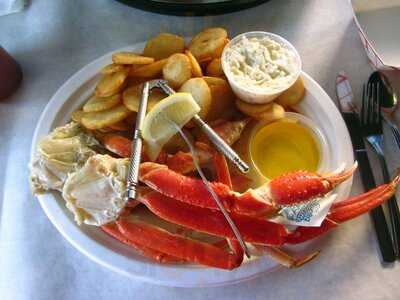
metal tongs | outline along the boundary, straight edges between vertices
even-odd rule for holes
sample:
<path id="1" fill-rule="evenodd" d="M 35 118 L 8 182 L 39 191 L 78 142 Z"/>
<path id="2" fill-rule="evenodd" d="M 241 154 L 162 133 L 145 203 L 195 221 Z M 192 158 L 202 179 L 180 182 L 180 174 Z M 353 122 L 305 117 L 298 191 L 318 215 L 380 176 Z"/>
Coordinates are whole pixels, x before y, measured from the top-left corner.
<path id="1" fill-rule="evenodd" d="M 141 101 L 139 105 L 133 137 L 132 145 L 131 158 L 128 173 L 127 181 L 126 198 L 129 199 L 135 199 L 137 194 L 137 190 L 142 147 L 142 141 L 141 130 L 146 113 L 149 93 L 154 88 L 158 88 L 165 92 L 168 96 L 176 92 L 169 86 L 165 80 L 158 79 L 156 80 L 152 80 L 144 83 L 142 93 Z M 204 132 L 217 149 L 220 152 L 236 166 L 241 172 L 245 173 L 249 171 L 249 167 L 229 145 L 208 125 L 196 114 L 192 119 L 195 124 Z M 249 257 L 247 248 L 241 236 L 239 231 L 215 193 L 211 190 L 210 192 L 233 231 L 236 238 L 239 242 L 245 254 Z"/>

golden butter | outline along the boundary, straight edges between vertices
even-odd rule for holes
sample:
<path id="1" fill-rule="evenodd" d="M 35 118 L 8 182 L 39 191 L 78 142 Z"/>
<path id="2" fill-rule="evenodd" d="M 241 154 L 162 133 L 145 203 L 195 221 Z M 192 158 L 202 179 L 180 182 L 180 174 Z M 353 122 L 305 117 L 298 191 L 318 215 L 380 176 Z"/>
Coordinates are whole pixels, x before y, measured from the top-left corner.
<path id="1" fill-rule="evenodd" d="M 315 139 L 311 130 L 294 121 L 283 120 L 266 125 L 258 130 L 251 141 L 250 146 L 250 154 L 254 164 L 265 177 L 271 179 L 288 172 L 298 170 L 305 170 L 315 172 L 318 168 L 320 160 L 320 148 Z"/>

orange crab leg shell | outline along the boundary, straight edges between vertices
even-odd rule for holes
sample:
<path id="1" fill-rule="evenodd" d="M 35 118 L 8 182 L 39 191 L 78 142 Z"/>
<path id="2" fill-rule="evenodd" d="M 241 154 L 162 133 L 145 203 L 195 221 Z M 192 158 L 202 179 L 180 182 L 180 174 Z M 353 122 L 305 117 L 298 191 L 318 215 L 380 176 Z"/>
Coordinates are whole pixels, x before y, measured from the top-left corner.
<path id="1" fill-rule="evenodd" d="M 215 168 L 217 180 L 222 183 L 227 185 L 231 190 L 232 188 L 232 183 L 231 179 L 228 165 L 225 156 L 217 152 L 215 152 L 214 157 Z M 238 240 L 232 239 L 228 239 L 228 243 L 231 249 L 240 257 L 241 261 L 243 260 L 244 251 L 243 250 Z"/>
<path id="2" fill-rule="evenodd" d="M 334 210 L 338 209 L 342 207 L 349 207 L 350 205 L 360 203 L 360 201 L 368 201 L 369 196 L 374 196 L 378 195 L 382 192 L 384 192 L 387 190 L 388 186 L 384 184 L 377 187 L 366 192 L 349 198 L 341 201 L 334 202 L 331 207 L 331 211 Z"/>
<path id="3" fill-rule="evenodd" d="M 142 245 L 138 243 L 131 239 L 120 231 L 115 223 L 111 223 L 101 226 L 102 230 L 116 239 L 140 252 L 143 255 L 147 257 L 155 260 L 161 263 L 175 263 L 182 262 L 183 260 L 174 256 L 170 255 L 164 253 Z"/>
<path id="4" fill-rule="evenodd" d="M 348 199 L 338 203 L 333 204 L 327 217 L 323 222 L 320 227 L 299 227 L 293 232 L 286 237 L 286 242 L 290 244 L 297 244 L 309 240 L 325 233 L 339 224 L 359 216 L 377 207 L 386 201 L 395 193 L 396 187 L 400 182 L 400 175 L 397 175 L 391 183 L 382 185 L 363 194 L 348 198 Z"/>
<path id="5" fill-rule="evenodd" d="M 248 190 L 252 182 L 252 180 L 248 177 L 242 173 L 238 172 L 237 173 L 231 174 L 231 180 L 233 188 L 234 191 L 243 192 L 246 190 Z"/>
<path id="6" fill-rule="evenodd" d="M 236 256 L 225 251 L 218 247 L 202 242 L 189 239 L 185 237 L 174 234 L 155 226 L 139 221 L 126 221 L 121 219 L 117 221 L 117 225 L 120 231 L 128 238 L 144 246 L 176 256 L 189 262 L 198 263 L 204 265 L 225 269 L 232 269 L 238 267 L 241 262 L 237 260 Z"/>
<path id="7" fill-rule="evenodd" d="M 228 121 L 212 127 L 215 133 L 217 133 L 227 144 L 231 146 L 232 145 L 239 139 L 243 131 L 247 125 L 250 121 L 250 118 L 249 118 L 237 121 Z M 203 134 L 199 137 L 199 141 L 205 143 L 210 143 L 207 137 Z"/>
<path id="8" fill-rule="evenodd" d="M 183 175 L 175 172 L 163 165 L 147 162 L 140 165 L 140 180 L 153 189 L 167 196 L 189 204 L 195 206 L 213 209 L 218 209 L 217 205 L 201 180 Z M 227 185 L 217 182 L 211 182 L 210 184 L 224 206 L 230 212 L 234 212 L 239 214 L 256 215 L 254 216 L 265 214 L 275 210 L 269 203 L 265 201 L 251 190 L 242 194 L 233 192 Z"/>
<path id="9" fill-rule="evenodd" d="M 106 148 L 108 150 L 111 152 L 116 154 L 121 157 L 128 158 L 131 156 L 131 140 L 125 137 L 119 135 L 113 134 L 105 134 L 101 139 L 103 144 Z"/>
<path id="10" fill-rule="evenodd" d="M 286 174 L 274 179 L 269 182 L 269 192 L 274 202 L 278 205 L 291 205 L 300 202 L 307 201 L 314 197 L 322 196 L 332 190 L 335 186 L 351 177 L 357 166 L 356 162 L 351 168 L 339 173 L 326 176 L 321 176 L 317 174 L 306 171 L 298 171 Z"/>
<path id="11" fill-rule="evenodd" d="M 168 197 L 156 192 L 151 192 L 141 196 L 140 201 L 146 205 L 152 212 L 161 218 L 173 223 L 177 224 L 202 232 L 231 239 L 235 239 L 233 232 L 223 215 L 220 211 L 200 207 L 187 204 Z M 239 215 L 234 213 L 229 213 L 232 219 L 239 230 L 244 240 L 248 242 L 272 245 L 282 245 L 287 232 L 285 228 L 280 224 L 273 223 L 266 220 L 243 215 Z"/>
<path id="12" fill-rule="evenodd" d="M 227 162 L 225 158 L 222 154 L 218 153 L 214 153 L 214 160 L 216 175 L 218 182 L 220 182 L 226 185 L 231 189 L 232 189 L 232 183 L 231 179 Z"/>
<path id="13" fill-rule="evenodd" d="M 351 198 L 349 200 L 350 204 L 338 207 L 333 207 L 329 213 L 329 217 L 337 223 L 341 223 L 354 218 L 371 210 L 377 207 L 383 203 L 392 196 L 395 192 L 395 188 L 390 184 L 386 184 L 384 190 L 377 189 L 375 193 L 365 196 L 365 198 L 359 197 L 357 202 L 353 202 Z"/>
<path id="14" fill-rule="evenodd" d="M 310 240 L 318 236 L 322 235 L 331 229 L 337 226 L 338 224 L 331 220 L 327 218 L 326 218 L 319 227 L 298 227 L 291 233 L 286 237 L 285 243 L 291 244 L 295 244 L 302 243 L 306 241 Z"/>
<path id="15" fill-rule="evenodd" d="M 173 170 L 178 173 L 185 174 L 193 171 L 196 169 L 193 161 L 192 152 L 185 152 L 179 151 L 172 155 L 168 155 L 165 163 L 169 169 Z M 211 147 L 206 144 L 200 142 L 196 142 L 195 145 L 196 154 L 197 162 L 201 165 L 207 164 L 212 160 L 214 151 Z"/>

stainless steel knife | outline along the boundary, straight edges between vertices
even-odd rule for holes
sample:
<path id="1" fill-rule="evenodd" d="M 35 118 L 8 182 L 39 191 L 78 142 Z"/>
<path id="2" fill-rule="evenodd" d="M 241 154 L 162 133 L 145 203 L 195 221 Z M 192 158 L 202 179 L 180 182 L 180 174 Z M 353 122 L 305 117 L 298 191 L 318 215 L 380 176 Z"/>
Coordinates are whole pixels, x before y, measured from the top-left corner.
<path id="1" fill-rule="evenodd" d="M 349 131 L 353 146 L 355 157 L 358 163 L 363 186 L 365 190 L 369 190 L 376 187 L 376 186 L 363 138 L 362 131 L 357 113 L 357 108 L 354 102 L 354 96 L 347 76 L 344 72 L 340 72 L 337 76 L 336 81 L 336 91 L 341 113 Z M 383 210 L 382 206 L 380 206 L 370 212 L 376 233 L 383 261 L 386 262 L 394 262 L 396 259 L 393 245 L 389 230 Z"/>

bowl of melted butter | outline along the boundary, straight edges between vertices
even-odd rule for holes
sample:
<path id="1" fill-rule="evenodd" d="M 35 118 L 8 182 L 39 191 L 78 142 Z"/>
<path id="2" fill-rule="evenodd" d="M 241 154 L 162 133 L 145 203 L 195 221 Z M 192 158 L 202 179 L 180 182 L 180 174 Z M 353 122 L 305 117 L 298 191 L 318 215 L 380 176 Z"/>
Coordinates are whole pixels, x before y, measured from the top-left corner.
<path id="1" fill-rule="evenodd" d="M 284 118 L 275 122 L 266 124 L 261 123 L 254 127 L 250 137 L 249 151 L 251 162 L 259 175 L 266 179 L 270 180 L 286 173 L 299 170 L 322 173 L 326 171 L 326 166 L 330 156 L 327 141 L 322 132 L 312 120 L 298 113 L 286 112 Z"/>

